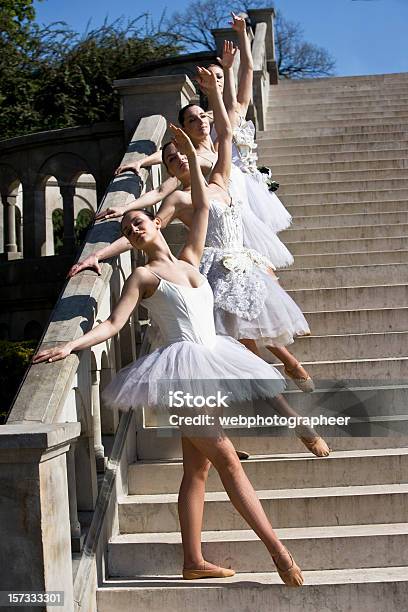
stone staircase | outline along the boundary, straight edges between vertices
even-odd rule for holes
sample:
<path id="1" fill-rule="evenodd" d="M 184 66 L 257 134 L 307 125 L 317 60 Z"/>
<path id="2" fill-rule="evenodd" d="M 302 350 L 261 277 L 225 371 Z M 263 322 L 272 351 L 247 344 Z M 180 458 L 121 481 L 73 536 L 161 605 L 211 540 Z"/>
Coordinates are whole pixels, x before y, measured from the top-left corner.
<path id="1" fill-rule="evenodd" d="M 149 427 L 138 443 L 139 461 L 129 467 L 128 494 L 118 502 L 118 535 L 109 542 L 107 577 L 98 591 L 98 612 L 179 610 L 260 612 L 325 610 L 329 612 L 407 610 L 408 593 L 408 437 L 403 434 L 408 412 L 408 290 L 407 286 L 408 266 L 408 132 L 408 74 L 379 76 L 338 78 L 280 84 L 271 90 L 268 129 L 257 137 L 261 163 L 271 166 L 281 187 L 278 193 L 295 218 L 294 226 L 280 235 L 296 257 L 295 266 L 279 274 L 282 283 L 305 312 L 314 335 L 296 341 L 292 349 L 316 378 L 318 390 L 309 397 L 294 390 L 287 391 L 292 405 L 306 414 L 316 409 L 361 418 L 348 437 L 331 437 L 332 455 L 327 459 L 315 459 L 293 438 L 272 436 L 270 430 L 256 430 L 257 436 L 246 437 L 241 430 L 229 431 L 234 442 L 254 454 L 244 466 L 272 522 L 304 570 L 305 586 L 294 591 L 281 584 L 265 548 L 232 507 L 214 470 L 210 474 L 207 490 L 203 537 L 205 557 L 219 564 L 234 567 L 237 573 L 231 580 L 181 581 L 182 553 L 177 514 L 177 492 L 182 473 L 179 442 L 173 431 Z"/>

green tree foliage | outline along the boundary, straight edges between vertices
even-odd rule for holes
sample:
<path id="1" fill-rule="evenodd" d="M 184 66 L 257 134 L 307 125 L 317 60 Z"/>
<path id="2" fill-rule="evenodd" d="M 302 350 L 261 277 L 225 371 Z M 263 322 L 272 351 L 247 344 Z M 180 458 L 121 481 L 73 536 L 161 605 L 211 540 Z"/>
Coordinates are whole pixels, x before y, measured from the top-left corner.
<path id="1" fill-rule="evenodd" d="M 2 340 L 0 342 L 0 424 L 4 421 L 5 417 L 9 410 L 14 397 L 16 393 L 33 354 L 37 344 L 37 340 L 31 340 L 19 342 L 13 342 Z"/>
<path id="2" fill-rule="evenodd" d="M 31 132 L 88 124 L 100 121 L 118 120 L 119 116 L 119 97 L 113 92 L 112 85 L 113 79 L 131 76 L 137 67 L 147 61 L 177 54 L 183 47 L 167 35 L 159 33 L 144 15 L 130 21 L 122 18 L 81 35 L 72 30 L 64 23 L 56 23 L 43 30 L 28 18 L 33 14 L 28 11 L 20 37 L 14 38 L 15 27 L 13 18 L 6 35 L 0 39 L 4 52 L 0 61 L 0 139 Z"/>
<path id="3" fill-rule="evenodd" d="M 77 246 L 80 246 L 84 240 L 87 232 L 94 219 L 94 215 L 91 210 L 87 209 L 82 209 L 78 214 L 75 224 L 75 235 Z"/>
<path id="4" fill-rule="evenodd" d="M 52 213 L 53 234 L 54 244 L 54 251 L 55 255 L 61 254 L 63 245 L 63 209 L 55 209 Z"/>

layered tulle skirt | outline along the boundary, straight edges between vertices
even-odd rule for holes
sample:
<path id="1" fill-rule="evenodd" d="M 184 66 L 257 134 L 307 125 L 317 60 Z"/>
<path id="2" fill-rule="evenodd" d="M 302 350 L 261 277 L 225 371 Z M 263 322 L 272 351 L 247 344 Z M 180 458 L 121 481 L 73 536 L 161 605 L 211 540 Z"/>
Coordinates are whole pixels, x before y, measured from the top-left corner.
<path id="1" fill-rule="evenodd" d="M 214 293 L 214 316 L 216 332 L 221 335 L 230 336 L 236 339 L 254 339 L 259 346 L 269 346 L 280 347 L 293 343 L 295 336 L 310 335 L 309 325 L 299 307 L 280 285 L 277 279 L 268 270 L 267 263 L 258 252 L 247 249 L 237 249 L 235 255 L 231 250 L 206 247 L 200 265 L 200 270 L 207 278 Z"/>
<path id="2" fill-rule="evenodd" d="M 107 405 L 125 410 L 141 407 L 153 407 L 157 410 L 168 413 L 173 411 L 171 405 L 174 401 L 174 393 L 179 392 L 178 396 L 189 393 L 196 398 L 221 395 L 226 397 L 227 406 L 258 399 L 271 399 L 285 390 L 285 382 L 282 376 L 272 365 L 268 364 L 247 349 L 233 338 L 217 336 L 213 346 L 185 341 L 177 342 L 160 347 L 119 371 L 105 389 L 102 396 Z"/>
<path id="3" fill-rule="evenodd" d="M 243 229 L 244 246 L 254 249 L 269 259 L 276 268 L 284 268 L 293 264 L 294 260 L 293 256 L 275 233 L 286 228 L 291 223 L 291 217 L 277 197 L 267 191 L 264 185 L 259 185 L 252 176 L 241 171 L 237 166 L 232 166 L 230 185 L 230 192 L 233 198 L 242 201 L 243 205 L 241 210 Z"/>

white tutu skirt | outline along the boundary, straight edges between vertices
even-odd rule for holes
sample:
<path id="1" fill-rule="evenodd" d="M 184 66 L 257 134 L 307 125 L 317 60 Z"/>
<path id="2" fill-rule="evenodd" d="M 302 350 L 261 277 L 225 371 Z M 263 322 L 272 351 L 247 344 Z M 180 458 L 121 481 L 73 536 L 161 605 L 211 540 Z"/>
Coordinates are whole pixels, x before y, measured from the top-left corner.
<path id="1" fill-rule="evenodd" d="M 280 347 L 293 343 L 295 337 L 311 334 L 308 324 L 299 307 L 280 285 L 276 277 L 268 271 L 267 263 L 255 252 L 237 249 L 235 256 L 227 250 L 205 247 L 200 264 L 200 272 L 206 276 L 214 295 L 214 317 L 216 334 L 230 336 L 238 340 L 245 339 L 255 340 L 259 346 L 271 346 Z"/>
<path id="2" fill-rule="evenodd" d="M 241 210 L 242 217 L 244 246 L 255 250 L 268 258 L 277 269 L 287 267 L 293 264 L 294 259 L 292 254 L 277 236 L 271 220 L 273 202 L 266 199 L 271 195 L 262 185 L 258 185 L 251 175 L 242 172 L 237 166 L 233 166 L 231 174 L 230 191 L 233 198 L 241 200 L 243 204 Z M 260 190 L 260 195 L 264 200 L 255 200 L 252 194 L 254 190 Z M 289 214 L 277 198 L 282 209 L 289 217 L 289 225 L 291 218 Z M 283 229 L 281 222 L 277 224 Z"/>
<path id="3" fill-rule="evenodd" d="M 275 368 L 252 353 L 233 338 L 217 336 L 215 345 L 210 348 L 206 345 L 185 341 L 177 342 L 160 347 L 119 371 L 102 393 L 102 398 L 107 406 L 124 410 L 135 409 L 141 407 L 153 407 L 168 414 L 170 409 L 169 391 L 180 391 L 198 396 L 216 395 L 218 391 L 228 395 L 228 405 L 259 399 L 271 399 L 285 390 L 286 383 L 283 377 Z"/>
<path id="4" fill-rule="evenodd" d="M 274 232 L 278 232 L 288 228 L 291 225 L 292 217 L 275 193 L 269 191 L 263 180 L 262 175 L 258 170 L 254 173 L 244 173 L 249 204 L 253 212 Z"/>
<path id="5" fill-rule="evenodd" d="M 267 290 L 265 300 L 260 313 L 254 318 L 245 318 L 221 308 L 214 308 L 214 317 L 217 334 L 231 336 L 237 339 L 252 339 L 256 341 L 258 347 L 268 346 L 279 347 L 286 346 L 294 342 L 296 336 L 310 335 L 310 330 L 307 322 L 299 307 L 280 285 L 268 273 L 263 273 L 263 279 L 266 284 Z"/>

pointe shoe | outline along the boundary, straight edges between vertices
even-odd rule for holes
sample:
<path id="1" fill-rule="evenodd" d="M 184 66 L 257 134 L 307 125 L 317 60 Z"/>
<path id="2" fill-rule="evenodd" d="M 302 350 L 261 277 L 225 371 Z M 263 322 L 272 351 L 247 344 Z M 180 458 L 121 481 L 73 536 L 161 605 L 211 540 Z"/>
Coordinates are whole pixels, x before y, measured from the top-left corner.
<path id="1" fill-rule="evenodd" d="M 295 432 L 297 436 L 311 453 L 318 457 L 326 457 L 330 455 L 330 448 L 322 437 L 318 435 L 312 438 L 308 438 L 299 434 L 299 433 Z"/>
<path id="2" fill-rule="evenodd" d="M 237 450 L 236 449 L 236 453 L 239 459 L 241 460 L 245 460 L 249 458 L 250 456 L 250 454 L 245 451 Z"/>
<path id="3" fill-rule="evenodd" d="M 312 379 L 308 373 L 304 370 L 307 376 L 303 377 L 296 376 L 294 372 L 301 364 L 299 361 L 296 366 L 289 369 L 285 366 L 284 371 L 287 376 L 293 380 L 296 385 L 301 391 L 310 393 L 314 391 L 315 389 L 314 383 Z"/>
<path id="4" fill-rule="evenodd" d="M 283 582 L 288 586 L 293 587 L 299 587 L 303 585 L 304 579 L 301 570 L 294 560 L 290 552 L 284 547 L 277 555 L 273 555 L 272 558 L 275 565 L 278 573 Z M 286 570 L 281 570 L 276 562 L 285 551 L 290 557 L 292 563 L 291 567 Z"/>
<path id="5" fill-rule="evenodd" d="M 217 569 L 205 569 L 205 560 L 203 564 L 203 569 L 184 569 L 182 574 L 184 580 L 191 580 L 209 578 L 225 578 L 230 577 L 235 575 L 235 571 L 227 568 L 218 567 Z"/>

